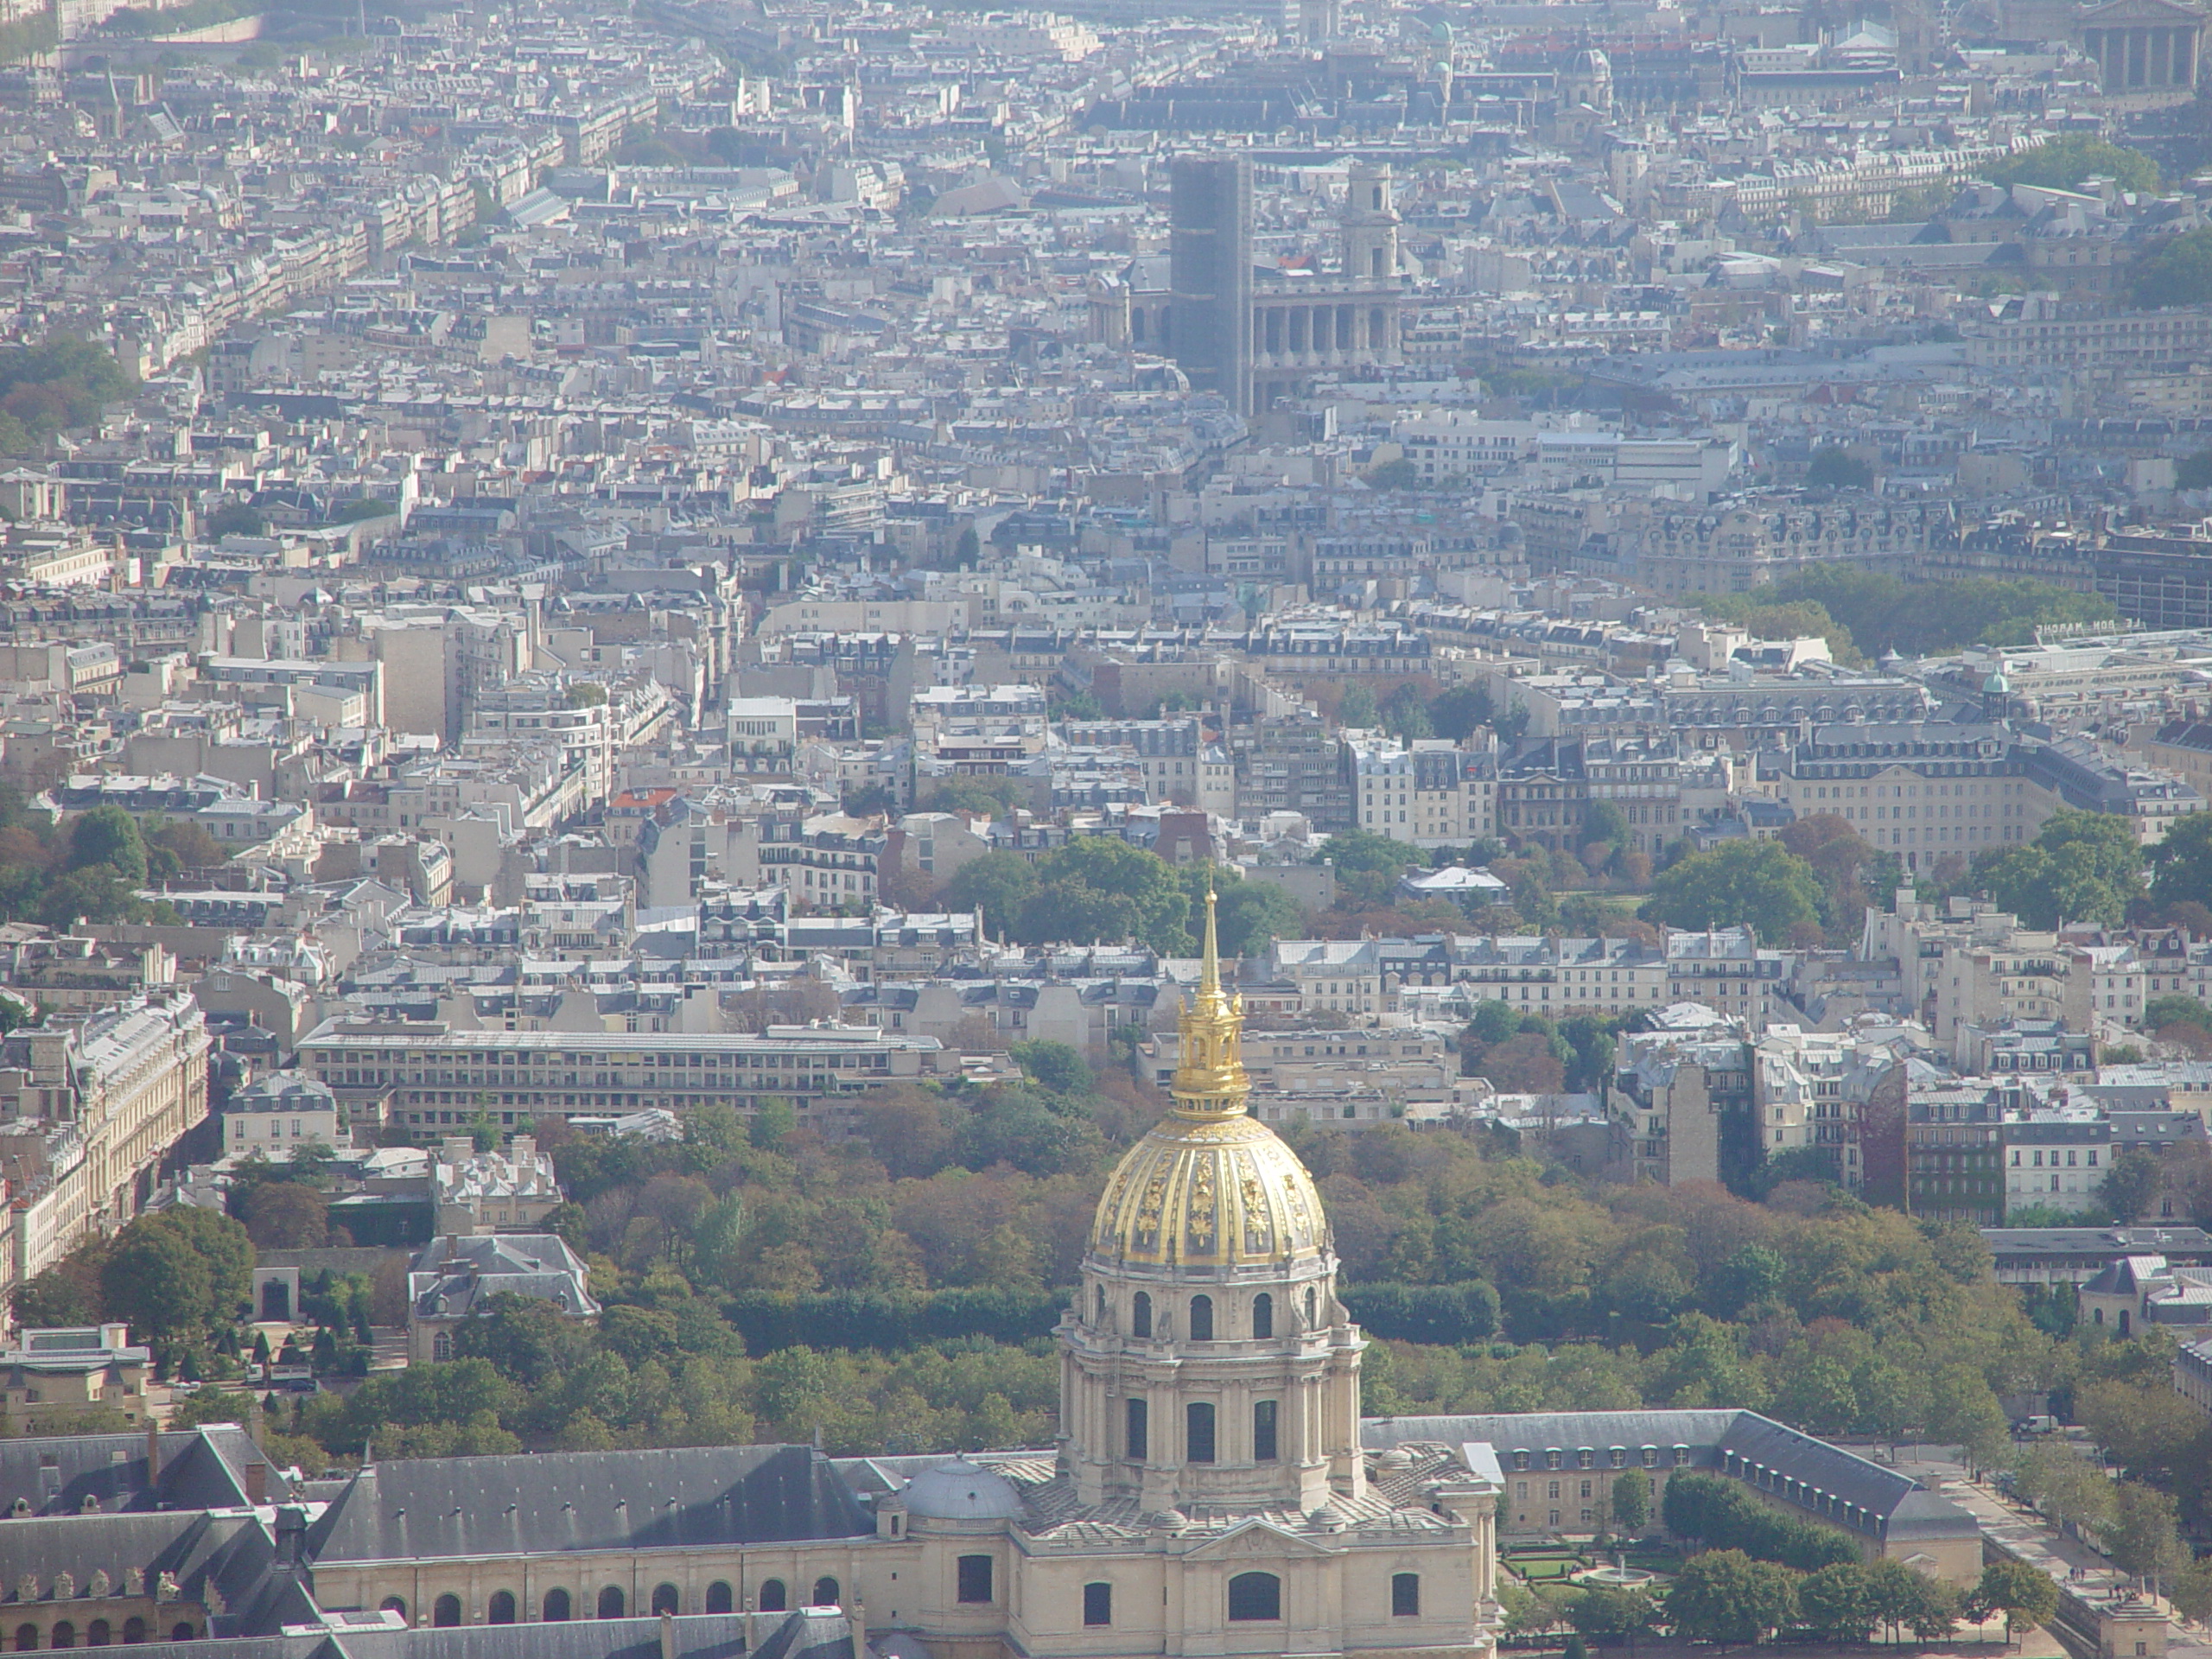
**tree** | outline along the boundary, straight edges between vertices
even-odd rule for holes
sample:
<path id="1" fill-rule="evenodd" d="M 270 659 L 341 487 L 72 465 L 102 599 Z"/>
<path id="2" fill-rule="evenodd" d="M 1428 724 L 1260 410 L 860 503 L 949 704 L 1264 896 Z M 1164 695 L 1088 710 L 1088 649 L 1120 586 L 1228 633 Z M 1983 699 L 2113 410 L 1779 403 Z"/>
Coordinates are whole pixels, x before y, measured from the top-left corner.
<path id="1" fill-rule="evenodd" d="M 2178 993 L 2152 997 L 2146 1001 L 2143 1020 L 2143 1028 L 2157 1034 L 2173 1026 L 2190 1026 L 2202 1030 L 2212 1030 L 2212 1010 L 2196 997 Z"/>
<path id="2" fill-rule="evenodd" d="M 1611 1507 L 1614 1522 L 1624 1536 L 1640 1537 L 1649 1527 L 1652 1515 L 1652 1484 L 1649 1476 L 1639 1469 L 1631 1468 L 1615 1477 L 1611 1487 Z"/>
<path id="3" fill-rule="evenodd" d="M 1337 717 L 1339 724 L 1345 727 L 1372 729 L 1380 723 L 1380 710 L 1371 690 L 1364 685 L 1355 683 L 1345 688 L 1338 701 Z"/>
<path id="4" fill-rule="evenodd" d="M 1493 706 L 1486 689 L 1465 685 L 1448 688 L 1428 704 L 1429 721 L 1436 734 L 1461 743 L 1466 741 L 1480 728 L 1491 723 Z"/>
<path id="5" fill-rule="evenodd" d="M 1075 1049 L 1058 1041 L 1034 1040 L 1012 1044 L 1008 1054 L 1033 1080 L 1054 1092 L 1080 1096 L 1092 1093 L 1096 1081 L 1089 1065 Z"/>
<path id="6" fill-rule="evenodd" d="M 2189 1562 L 2171 1580 L 2170 1598 L 2175 1609 L 2191 1623 L 2202 1625 L 2212 1620 L 2212 1558 L 2197 1558 Z"/>
<path id="7" fill-rule="evenodd" d="M 2136 1481 L 2125 1481 L 2119 1486 L 2114 1517 L 2103 1531 L 2105 1548 L 2116 1565 L 2156 1592 L 2158 1582 L 2173 1570 L 2183 1558 L 2176 1500 L 2171 1494 Z"/>
<path id="8" fill-rule="evenodd" d="M 99 805 L 84 813 L 71 827 L 69 868 L 78 870 L 104 866 L 127 887 L 143 886 L 148 878 L 147 850 L 136 820 L 118 805 Z"/>
<path id="9" fill-rule="evenodd" d="M 1232 880 L 1219 891 L 1217 906 L 1217 927 L 1219 947 L 1224 955 L 1242 957 L 1260 954 L 1274 938 L 1299 937 L 1305 924 L 1304 912 L 1289 893 L 1279 884 L 1267 880 Z"/>
<path id="10" fill-rule="evenodd" d="M 1565 1068 L 1552 1051 L 1552 1039 L 1535 1032 L 1515 1036 L 1488 1049 L 1477 1063 L 1473 1075 L 1487 1077 L 1502 1093 L 1557 1094 L 1565 1085 Z"/>
<path id="11" fill-rule="evenodd" d="M 1855 1562 L 1840 1562 L 1806 1576 L 1797 1586 L 1798 1605 L 1802 1620 L 1820 1641 L 1847 1644 L 1864 1643 L 1878 1620 L 1881 1610 L 1864 1568 Z"/>
<path id="12" fill-rule="evenodd" d="M 2212 230 L 2197 229 L 2176 236 L 2136 263 L 2130 289 L 2137 305 L 2152 309 L 2198 304 L 2212 299 Z"/>
<path id="13" fill-rule="evenodd" d="M 2124 192 L 2147 192 L 2158 189 L 2160 175 L 2156 161 L 2140 150 L 2122 147 L 2088 134 L 2072 134 L 2056 137 L 1994 162 L 1984 168 L 1984 176 L 1993 182 L 2007 185 L 2019 183 L 2072 191 L 2091 175 L 2111 177 Z"/>
<path id="14" fill-rule="evenodd" d="M 1016 852 L 996 851 L 985 854 L 961 867 L 948 881 L 944 898 L 948 908 L 958 911 L 982 910 L 986 928 L 997 937 L 1005 938 L 1014 925 L 1024 902 L 1039 885 L 1035 867 Z"/>
<path id="15" fill-rule="evenodd" d="M 2212 813 L 2197 812 L 2172 822 L 2162 840 L 2150 849 L 2148 856 L 2153 869 L 2151 899 L 2160 906 L 2185 902 L 2212 905 Z M 2153 1030 L 2164 1022 L 2151 1020 L 2146 1008 L 2145 1026 Z M 2201 1023 L 2205 1013 L 2200 1003 L 2192 1017 Z M 2165 998 L 2158 1001 L 2180 1001 L 2181 998 Z"/>
<path id="16" fill-rule="evenodd" d="M 1677 1634 L 1688 1639 L 1710 1641 L 1719 1644 L 1754 1643 L 1789 1624 L 1797 1612 L 1794 1573 L 1772 1563 L 1754 1560 L 1740 1550 L 1709 1550 L 1691 1557 L 1682 1567 L 1665 1601 L 1669 1618 Z"/>
<path id="17" fill-rule="evenodd" d="M 861 1129 L 871 1148 L 894 1179 L 922 1179 L 936 1173 L 950 1160 L 954 1129 L 947 1121 L 947 1103 L 940 1094 L 917 1084 L 897 1083 L 863 1094 L 857 1107 Z"/>
<path id="18" fill-rule="evenodd" d="M 2005 1618 L 2007 1645 L 2012 1643 L 2016 1624 L 2041 1625 L 2055 1614 L 2058 1603 L 2057 1586 L 2049 1575 L 2024 1563 L 2005 1558 L 1987 1564 L 1970 1599 L 1979 1619 L 2001 1611 Z"/>
<path id="19" fill-rule="evenodd" d="M 1656 1627 L 1662 1615 L 1658 1602 L 1648 1591 L 1592 1584 L 1567 1609 L 1567 1619 L 1580 1635 L 1600 1641 L 1627 1641 L 1632 1647 L 1636 1638 Z"/>
<path id="20" fill-rule="evenodd" d="M 2164 1178 L 2158 1155 L 2132 1147 L 2116 1156 L 2099 1185 L 2099 1196 L 2111 1220 L 2120 1225 L 2131 1225 L 2148 1214 L 2156 1200 Z"/>
<path id="21" fill-rule="evenodd" d="M 786 1139 L 798 1127 L 797 1111 L 790 1101 L 778 1096 L 761 1100 L 748 1126 L 748 1137 L 753 1147 L 762 1150 L 774 1150 L 781 1147 Z"/>
<path id="22" fill-rule="evenodd" d="M 1974 859 L 1968 879 L 2001 907 L 2015 914 L 2030 928 L 2052 929 L 2063 920 L 2117 925 L 2142 891 L 2144 855 L 2130 822 L 2122 817 L 2061 808 L 2046 822 L 2032 843 L 1986 850 Z"/>
<path id="23" fill-rule="evenodd" d="M 1637 912 L 1642 919 L 1662 925 L 1694 929 L 1741 924 L 1750 925 L 1764 944 L 1779 944 L 1796 928 L 1816 922 L 1821 902 L 1821 888 L 1811 867 L 1773 840 L 1736 841 L 1680 860 L 1656 879 L 1653 894 Z"/>
<path id="24" fill-rule="evenodd" d="M 1189 896 L 1171 867 L 1155 855 L 1116 837 L 1087 835 L 1072 840 L 1039 862 L 1037 872 L 1039 886 L 1022 902 L 1012 935 L 1023 943 L 1114 943 L 1132 938 L 1164 954 L 1186 957 L 1197 948 L 1187 926 L 1192 918 Z"/>
<path id="25" fill-rule="evenodd" d="M 98 1323 L 104 1315 L 96 1260 L 79 1251 L 15 1287 L 9 1294 L 16 1324 L 22 1327 L 45 1328 L 85 1325 Z"/>
<path id="26" fill-rule="evenodd" d="M 103 1305 L 111 1316 L 125 1320 L 136 1334 L 156 1345 L 168 1351 L 189 1344 L 207 1328 L 214 1310 L 213 1281 L 207 1262 L 181 1230 L 141 1219 L 119 1234 L 100 1274 Z"/>
<path id="27" fill-rule="evenodd" d="M 1807 484 L 1812 487 L 1867 489 L 1874 483 L 1872 464 L 1840 446 L 1824 445 L 1816 449 L 1811 456 L 1807 473 Z"/>
<path id="28" fill-rule="evenodd" d="M 1931 1376 L 1929 1433 L 1936 1440 L 1961 1446 L 1971 1465 L 1990 1467 L 2003 1458 L 2009 1445 L 2007 1422 L 2002 1408 L 1982 1371 L 1962 1363 L 1941 1367 Z"/>
<path id="29" fill-rule="evenodd" d="M 266 518 L 247 503 L 227 502 L 209 516 L 206 526 L 207 536 L 216 538 L 235 534 L 253 537 L 264 536 L 269 529 Z"/>
<path id="30" fill-rule="evenodd" d="M 245 1200 L 245 1224 L 256 1247 L 264 1249 L 322 1249 L 328 1237 L 327 1204 L 322 1195 L 310 1185 L 296 1181 L 279 1180 L 254 1183 Z"/>
<path id="31" fill-rule="evenodd" d="M 1332 864 L 1341 899 L 1375 905 L 1388 901 L 1395 892 L 1399 873 L 1407 867 L 1424 865 L 1427 855 L 1411 845 L 1357 828 L 1332 832 L 1313 861 Z"/>

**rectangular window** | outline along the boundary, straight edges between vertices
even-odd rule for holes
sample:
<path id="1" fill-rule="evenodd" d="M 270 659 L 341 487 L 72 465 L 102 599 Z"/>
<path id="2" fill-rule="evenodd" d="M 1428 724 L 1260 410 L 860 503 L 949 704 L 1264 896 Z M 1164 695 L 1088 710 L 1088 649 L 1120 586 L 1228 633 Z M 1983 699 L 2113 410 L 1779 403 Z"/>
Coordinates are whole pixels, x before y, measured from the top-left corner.
<path id="1" fill-rule="evenodd" d="M 1391 1584 L 1392 1612 L 1394 1617 L 1418 1617 L 1420 1613 L 1420 1582 L 1418 1574 L 1409 1573 L 1393 1574 Z"/>
<path id="2" fill-rule="evenodd" d="M 957 1565 L 957 1600 L 963 1604 L 989 1604 L 993 1599 L 993 1558 L 984 1554 L 958 1556 Z"/>
<path id="3" fill-rule="evenodd" d="M 1277 1458 L 1277 1402 L 1273 1401 L 1256 1402 L 1254 1408 L 1254 1460 L 1259 1462 L 1274 1461 Z"/>
<path id="4" fill-rule="evenodd" d="M 1112 1586 L 1108 1582 L 1093 1582 L 1084 1586 L 1084 1623 L 1086 1627 L 1103 1627 L 1111 1625 Z"/>
<path id="5" fill-rule="evenodd" d="M 1146 1400 L 1132 1398 L 1126 1402 L 1126 1430 L 1127 1456 L 1131 1461 L 1145 1461 L 1148 1457 L 1147 1406 Z"/>
<path id="6" fill-rule="evenodd" d="M 1212 1404 L 1201 1402 L 1186 1405 L 1186 1459 L 1195 1463 L 1211 1463 L 1216 1460 L 1215 1442 L 1215 1408 Z"/>

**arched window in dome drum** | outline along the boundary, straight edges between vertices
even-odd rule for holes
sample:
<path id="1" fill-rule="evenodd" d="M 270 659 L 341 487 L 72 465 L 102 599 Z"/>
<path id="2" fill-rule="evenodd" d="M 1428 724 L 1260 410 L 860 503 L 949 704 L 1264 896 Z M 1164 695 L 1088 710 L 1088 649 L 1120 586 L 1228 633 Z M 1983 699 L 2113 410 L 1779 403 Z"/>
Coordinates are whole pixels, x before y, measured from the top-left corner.
<path id="1" fill-rule="evenodd" d="M 1318 1328 L 1318 1295 L 1315 1288 L 1310 1286 L 1306 1290 L 1305 1301 L 1306 1324 L 1308 1330 Z"/>
<path id="2" fill-rule="evenodd" d="M 1109 1303 L 1105 1287 L 1102 1285 L 1095 1287 L 1095 1310 L 1094 1325 L 1103 1327 L 1107 1324 Z"/>
<path id="3" fill-rule="evenodd" d="M 1264 1292 L 1255 1295 L 1252 1308 L 1252 1337 L 1256 1339 L 1268 1339 L 1272 1338 L 1274 1306 L 1271 1294 Z"/>
<path id="4" fill-rule="evenodd" d="M 759 1591 L 758 1605 L 761 1611 L 783 1611 L 787 1610 L 787 1592 L 784 1582 L 779 1579 L 771 1579 L 763 1582 Z"/>
<path id="5" fill-rule="evenodd" d="M 839 1583 L 834 1577 L 823 1576 L 816 1581 L 810 1605 L 820 1607 L 838 1605 L 842 1600 Z"/>
<path id="6" fill-rule="evenodd" d="M 1132 1320 L 1132 1333 L 1138 1338 L 1149 1338 L 1152 1334 L 1152 1307 L 1151 1300 L 1147 1293 L 1138 1292 L 1134 1298 Z"/>
<path id="7" fill-rule="evenodd" d="M 1144 1462 L 1148 1456 L 1147 1402 L 1144 1399 L 1132 1398 L 1126 1401 L 1126 1455 L 1132 1461 Z"/>
<path id="8" fill-rule="evenodd" d="M 1210 1296 L 1201 1294 L 1193 1297 L 1190 1306 L 1190 1337 L 1192 1341 L 1211 1341 L 1214 1334 L 1213 1303 Z"/>
<path id="9" fill-rule="evenodd" d="M 734 1611 L 734 1596 L 731 1586 L 727 1581 L 716 1580 L 709 1586 L 706 1594 L 706 1611 L 709 1614 L 728 1614 Z"/>

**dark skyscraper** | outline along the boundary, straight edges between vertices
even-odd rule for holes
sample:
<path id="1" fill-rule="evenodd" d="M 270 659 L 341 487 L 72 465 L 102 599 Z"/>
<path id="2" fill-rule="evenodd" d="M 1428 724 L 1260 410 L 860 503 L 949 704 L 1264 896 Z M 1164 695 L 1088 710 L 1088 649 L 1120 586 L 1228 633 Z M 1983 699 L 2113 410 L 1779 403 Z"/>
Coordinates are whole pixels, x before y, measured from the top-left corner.
<path id="1" fill-rule="evenodd" d="M 1185 156 L 1173 162 L 1172 198 L 1170 349 L 1194 390 L 1219 392 L 1239 414 L 1250 416 L 1252 353 L 1252 178 L 1249 162 L 1241 158 Z"/>

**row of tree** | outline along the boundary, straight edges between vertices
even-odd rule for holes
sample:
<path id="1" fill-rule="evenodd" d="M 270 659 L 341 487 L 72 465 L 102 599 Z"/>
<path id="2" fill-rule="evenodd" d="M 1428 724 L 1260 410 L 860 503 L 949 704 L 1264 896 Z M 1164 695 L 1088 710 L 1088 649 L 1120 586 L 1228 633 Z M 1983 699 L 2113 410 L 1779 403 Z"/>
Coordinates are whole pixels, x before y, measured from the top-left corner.
<path id="1" fill-rule="evenodd" d="M 1684 1640 L 1744 1646 L 1783 1637 L 1848 1645 L 1865 1644 L 1877 1630 L 1905 1630 L 1924 1643 L 1950 1637 L 1961 1621 L 2005 1618 L 2008 1642 L 2016 1625 L 2046 1622 L 2056 1610 L 2058 1588 L 2046 1574 L 2011 1560 L 1991 1563 L 1967 1593 L 1893 1560 L 1840 1560 L 1806 1573 L 1733 1549 L 1713 1549 L 1694 1555 L 1683 1564 L 1664 1596 L 1609 1586 L 1509 1591 L 1505 1597 L 1510 1629 L 1544 1630 L 1567 1624 L 1582 1636 L 1602 1641 L 1629 1641 L 1662 1627 Z"/>
<path id="2" fill-rule="evenodd" d="M 1908 656 L 1925 655 L 1978 643 L 1993 645 L 2029 645 L 2038 626 L 2110 621 L 2117 614 L 2107 600 L 2037 582 L 1980 578 L 1941 582 L 1911 582 L 1847 562 L 1806 565 L 1745 594 L 1700 595 L 1696 602 L 1708 614 L 1742 624 L 1761 638 L 1824 636 L 1840 660 L 1874 658 L 1893 650 Z"/>

